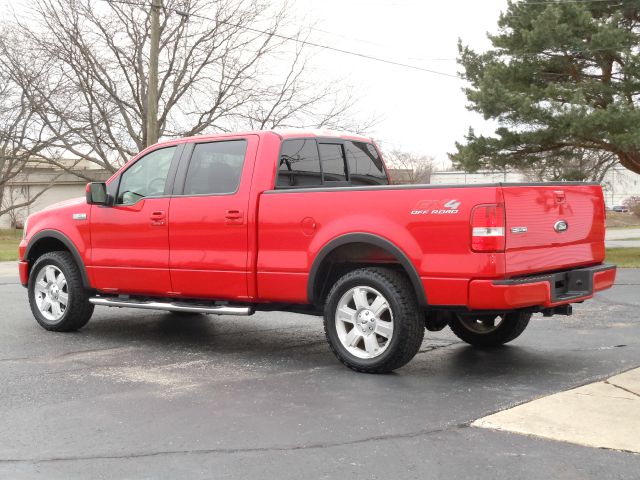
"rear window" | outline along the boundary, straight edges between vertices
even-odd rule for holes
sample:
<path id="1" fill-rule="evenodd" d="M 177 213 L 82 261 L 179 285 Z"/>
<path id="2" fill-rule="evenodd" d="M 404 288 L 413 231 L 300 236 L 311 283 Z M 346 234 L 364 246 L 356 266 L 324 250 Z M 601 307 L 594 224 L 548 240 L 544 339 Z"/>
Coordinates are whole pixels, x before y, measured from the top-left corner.
<path id="1" fill-rule="evenodd" d="M 321 139 L 319 143 L 316 139 L 293 139 L 283 141 L 279 161 L 276 188 L 316 187 L 330 187 L 374 185 L 388 185 L 388 179 L 381 159 L 376 149 L 372 144 L 365 142 L 334 140 Z"/>
<path id="2" fill-rule="evenodd" d="M 280 156 L 277 183 L 277 187 L 309 187 L 322 185 L 322 178 L 317 144 L 314 139 L 302 139 L 300 140 L 288 140 L 283 143 Z"/>
<path id="3" fill-rule="evenodd" d="M 388 179 L 384 169 L 383 162 L 374 146 L 370 143 L 362 142 L 346 141 L 344 144 L 346 152 L 351 184 L 355 186 L 368 185 L 388 185 Z"/>

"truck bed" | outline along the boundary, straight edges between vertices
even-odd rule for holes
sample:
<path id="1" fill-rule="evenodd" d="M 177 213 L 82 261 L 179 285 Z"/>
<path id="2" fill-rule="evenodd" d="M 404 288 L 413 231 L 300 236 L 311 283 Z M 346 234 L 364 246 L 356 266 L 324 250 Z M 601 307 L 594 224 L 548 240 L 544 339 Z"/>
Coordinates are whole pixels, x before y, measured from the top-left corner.
<path id="1" fill-rule="evenodd" d="M 503 279 L 601 263 L 604 258 L 604 210 L 601 189 L 596 185 L 566 182 L 558 184 L 423 185 L 356 187 L 317 189 L 273 190 L 265 192 L 259 198 L 258 253 L 256 266 L 258 297 L 294 302 L 307 302 L 307 284 L 313 260 L 328 242 L 347 233 L 359 232 L 377 235 L 400 247 L 419 274 L 429 305 L 467 305 L 470 280 L 478 279 Z M 471 248 L 471 217 L 474 207 L 489 204 L 504 205 L 505 250 L 496 252 L 474 252 Z M 560 234 L 553 229 L 555 223 L 563 219 L 570 227 Z M 362 249 L 361 262 L 366 263 L 369 255 L 380 254 Z M 513 228 L 520 228 L 520 233 L 514 233 Z"/>

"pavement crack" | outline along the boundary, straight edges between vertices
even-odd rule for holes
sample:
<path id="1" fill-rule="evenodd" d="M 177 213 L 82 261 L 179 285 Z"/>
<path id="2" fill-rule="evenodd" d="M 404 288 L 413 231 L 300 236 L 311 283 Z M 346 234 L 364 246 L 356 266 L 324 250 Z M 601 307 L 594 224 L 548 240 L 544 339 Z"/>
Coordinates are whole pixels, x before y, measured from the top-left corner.
<path id="1" fill-rule="evenodd" d="M 586 396 L 594 398 L 607 398 L 619 400 L 633 400 L 626 397 L 618 396 L 596 394 L 581 392 L 576 392 L 575 395 L 582 396 Z"/>
<path id="2" fill-rule="evenodd" d="M 424 349 L 419 350 L 418 353 L 425 353 L 444 348 L 454 345 L 459 344 L 465 342 L 458 341 L 457 342 L 453 342 L 445 344 L 438 345 L 434 345 L 427 347 Z"/>
<path id="3" fill-rule="evenodd" d="M 118 350 L 126 350 L 134 347 L 122 347 L 113 347 L 90 349 L 65 352 L 61 354 L 54 357 L 55 358 L 61 358 L 80 355 L 86 354 L 108 352 Z"/>
<path id="4" fill-rule="evenodd" d="M 0 358 L 0 362 L 16 362 L 20 361 L 31 360 L 38 357 L 16 357 L 14 358 Z"/>
<path id="5" fill-rule="evenodd" d="M 299 344 L 282 347 L 275 350 L 273 351 L 286 351 L 295 349 L 300 348 L 305 348 L 314 346 L 318 345 L 322 345 L 326 344 L 326 340 L 322 338 L 322 340 L 315 341 Z"/>
<path id="6" fill-rule="evenodd" d="M 108 459 L 120 460 L 155 457 L 167 455 L 198 455 L 279 452 L 291 452 L 305 450 L 315 450 L 363 444 L 373 442 L 402 439 L 408 439 L 440 433 L 453 429 L 460 429 L 469 428 L 469 424 L 456 424 L 432 429 L 425 429 L 414 432 L 373 436 L 342 442 L 327 442 L 285 447 L 223 448 L 202 449 L 166 450 L 125 454 L 73 456 L 66 456 L 39 458 L 0 458 L 0 464 L 41 463 L 48 463 L 72 461 L 110 460 Z"/>
<path id="7" fill-rule="evenodd" d="M 88 354 L 105 353 L 114 351 L 129 350 L 135 347 L 126 346 L 127 347 L 112 347 L 81 350 L 65 352 L 53 356 L 43 355 L 28 357 L 0 358 L 0 362 L 21 362 L 50 363 L 57 360 L 67 360 L 67 359 Z"/>
<path id="8" fill-rule="evenodd" d="M 624 391 L 633 395 L 640 398 L 640 394 L 638 394 L 638 393 L 621 386 L 613 383 L 607 380 L 605 380 L 604 383 L 608 385 L 610 385 L 614 387 Z"/>

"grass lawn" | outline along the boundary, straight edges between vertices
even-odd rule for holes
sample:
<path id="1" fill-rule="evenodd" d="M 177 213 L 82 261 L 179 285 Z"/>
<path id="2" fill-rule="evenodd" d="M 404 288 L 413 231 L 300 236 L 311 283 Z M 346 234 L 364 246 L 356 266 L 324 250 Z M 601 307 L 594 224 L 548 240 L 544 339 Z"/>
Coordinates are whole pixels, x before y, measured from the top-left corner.
<path id="1" fill-rule="evenodd" d="M 623 213 L 610 211 L 606 211 L 606 222 L 608 230 L 609 229 L 640 228 L 640 217 L 631 213 Z"/>
<path id="2" fill-rule="evenodd" d="M 610 248 L 606 250 L 606 262 L 615 264 L 619 267 L 626 267 L 628 268 L 633 267 L 640 268 L 640 248 Z"/>
<path id="3" fill-rule="evenodd" d="M 0 261 L 14 261 L 18 259 L 18 245 L 22 237 L 22 230 L 4 229 L 0 229 Z"/>

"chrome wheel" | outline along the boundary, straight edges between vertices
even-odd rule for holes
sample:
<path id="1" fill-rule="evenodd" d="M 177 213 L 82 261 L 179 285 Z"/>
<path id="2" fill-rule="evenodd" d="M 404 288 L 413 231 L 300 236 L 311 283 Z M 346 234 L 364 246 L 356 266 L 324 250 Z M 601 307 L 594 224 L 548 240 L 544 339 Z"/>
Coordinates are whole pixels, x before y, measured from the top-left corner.
<path id="1" fill-rule="evenodd" d="M 500 315 L 490 315 L 470 316 L 460 315 L 459 318 L 462 325 L 471 332 L 478 334 L 488 334 L 497 330 L 505 319 Z"/>
<path id="2" fill-rule="evenodd" d="M 378 357 L 387 349 L 391 341 L 394 329 L 393 314 L 388 301 L 379 291 L 367 286 L 357 286 L 347 291 L 340 299 L 336 309 L 335 322 L 337 335 L 344 348 L 350 353 L 358 358 L 367 359 Z"/>
<path id="3" fill-rule="evenodd" d="M 67 281 L 61 270 L 57 267 L 53 265 L 47 265 L 38 272 L 34 286 L 35 294 L 35 301 L 38 309 L 45 319 L 52 322 L 56 322 L 62 318 L 65 313 L 69 300 Z"/>

